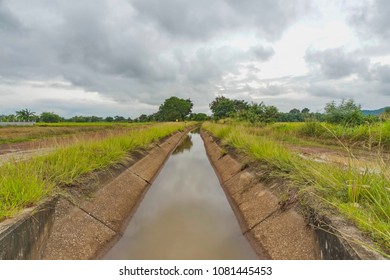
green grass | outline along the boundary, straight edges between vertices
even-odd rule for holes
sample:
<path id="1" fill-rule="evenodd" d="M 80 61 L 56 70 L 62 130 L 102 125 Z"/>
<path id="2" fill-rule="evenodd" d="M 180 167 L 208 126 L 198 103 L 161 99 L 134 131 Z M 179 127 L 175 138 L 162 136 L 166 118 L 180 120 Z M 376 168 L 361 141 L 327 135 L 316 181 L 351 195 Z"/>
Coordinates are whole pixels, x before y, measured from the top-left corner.
<path id="1" fill-rule="evenodd" d="M 109 123 L 69 123 L 47 124 L 40 123 L 39 125 L 27 127 L 0 127 L 0 144 L 8 144 L 26 142 L 59 137 L 64 137 L 72 135 L 76 135 L 82 133 L 87 133 L 107 131 L 116 131 L 120 130 L 124 131 L 145 126 L 150 124 L 132 123 L 117 124 Z"/>
<path id="2" fill-rule="evenodd" d="M 103 169 L 124 159 L 130 152 L 141 148 L 145 148 L 153 142 L 176 131 L 184 128 L 187 125 L 183 123 L 162 123 L 149 126 L 120 135 L 109 137 L 103 140 L 95 140 L 81 141 L 80 143 L 67 147 L 58 149 L 46 156 L 35 157 L 27 161 L 21 162 L 8 162 L 0 167 L 0 220 L 13 215 L 25 207 L 35 204 L 43 198 L 52 193 L 56 186 L 72 184 L 82 176 L 96 170 Z"/>
<path id="3" fill-rule="evenodd" d="M 349 146 L 359 149 L 370 150 L 374 148 L 379 148 L 390 152 L 390 120 L 371 124 L 366 124 L 353 127 L 347 127 L 339 125 L 317 122 L 287 123 L 277 123 L 266 125 L 262 125 L 254 126 L 248 123 L 229 120 L 220 123 L 244 126 L 253 132 L 253 134 L 265 136 L 296 145 L 316 145 L 320 144 L 335 145 L 339 145 L 340 141 Z"/>
<path id="4" fill-rule="evenodd" d="M 150 123 L 139 123 L 119 122 L 67 122 L 49 123 L 40 122 L 36 123 L 36 126 L 43 127 L 97 127 L 102 126 L 106 127 L 119 126 L 135 126 L 139 125 L 152 124 Z"/>
<path id="5" fill-rule="evenodd" d="M 390 254 L 390 172 L 385 164 L 376 167 L 377 173 L 367 169 L 363 172 L 351 161 L 348 167 L 344 168 L 328 163 L 321 163 L 304 159 L 286 148 L 283 141 L 278 141 L 274 136 L 270 136 L 270 131 L 266 132 L 258 130 L 275 130 L 275 127 L 258 129 L 247 125 L 226 125 L 207 122 L 202 127 L 210 132 L 218 138 L 222 139 L 224 143 L 235 147 L 249 155 L 255 159 L 268 165 L 272 176 L 289 180 L 303 194 L 309 196 L 316 201 L 338 211 L 340 213 L 355 223 L 362 230 L 367 233 L 376 244 L 380 247 L 383 254 Z M 293 131 L 290 127 L 279 126 L 287 135 Z"/>
<path id="6" fill-rule="evenodd" d="M 390 121 L 371 124 L 365 124 L 353 127 L 347 127 L 343 126 L 317 122 L 295 123 L 277 123 L 263 127 L 264 128 L 257 132 L 263 135 L 270 135 L 276 138 L 290 142 L 294 142 L 298 143 L 302 142 L 302 138 L 316 142 L 320 140 L 323 143 L 325 139 L 327 144 L 339 144 L 336 142 L 341 141 L 347 145 L 356 146 L 357 148 L 370 150 L 375 147 L 379 147 L 390 151 Z"/>

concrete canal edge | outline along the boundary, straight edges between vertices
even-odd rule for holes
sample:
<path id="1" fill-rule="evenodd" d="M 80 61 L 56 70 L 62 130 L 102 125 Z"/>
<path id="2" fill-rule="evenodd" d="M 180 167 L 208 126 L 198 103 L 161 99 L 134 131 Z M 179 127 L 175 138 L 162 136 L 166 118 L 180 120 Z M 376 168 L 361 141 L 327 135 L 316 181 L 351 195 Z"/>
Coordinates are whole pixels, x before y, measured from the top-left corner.
<path id="1" fill-rule="evenodd" d="M 146 154 L 136 161 L 128 161 L 125 167 L 109 170 L 116 174 L 104 174 L 93 182 L 94 190 L 89 190 L 87 194 L 74 190 L 66 191 L 61 195 L 51 198 L 32 208 L 26 209 L 18 216 L 0 223 L 0 259 L 72 259 L 77 260 L 99 258 L 109 249 L 122 234 L 127 224 L 147 190 L 171 153 L 193 127 L 189 127 L 184 131 L 175 133 L 160 143 L 156 143 Z"/>
<path id="2" fill-rule="evenodd" d="M 218 141 L 202 129 L 201 133 L 207 154 L 240 224 L 243 233 L 259 256 L 265 256 L 271 259 L 354 259 L 384 259 L 381 255 L 363 244 L 370 245 L 370 241 L 366 238 L 355 228 L 343 222 L 342 218 L 320 216 L 315 214 L 315 209 L 309 208 L 310 215 L 298 210 L 294 202 L 286 205 L 272 189 L 277 187 L 273 185 L 268 185 L 260 181 L 248 166 L 222 148 Z"/>
<path id="3" fill-rule="evenodd" d="M 57 201 L 55 196 L 44 201 L 36 207 L 26 209 L 16 217 L 3 221 L 0 225 L 0 260 L 34 259 L 41 259 L 54 222 L 54 214 Z"/>

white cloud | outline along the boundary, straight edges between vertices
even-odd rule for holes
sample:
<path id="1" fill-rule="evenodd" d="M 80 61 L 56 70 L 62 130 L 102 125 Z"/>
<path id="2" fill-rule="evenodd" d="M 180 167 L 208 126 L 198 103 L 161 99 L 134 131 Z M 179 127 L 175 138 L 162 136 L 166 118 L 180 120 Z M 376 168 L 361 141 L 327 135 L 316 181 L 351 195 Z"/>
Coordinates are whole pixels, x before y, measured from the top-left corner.
<path id="1" fill-rule="evenodd" d="M 201 1 L 167 0 L 88 0 L 84 1 L 16 0 L 0 0 L 0 98 L 0 113 L 10 113 L 23 107 L 30 107 L 35 111 L 56 111 L 68 117 L 73 114 L 120 115 L 135 117 L 140 114 L 154 112 L 163 101 L 173 95 L 194 100 L 194 111 L 208 111 L 208 105 L 216 95 L 222 93 L 229 97 L 258 102 L 264 101 L 288 111 L 300 102 L 315 110 L 331 100 L 351 96 L 366 109 L 389 102 L 387 68 L 390 64 L 386 24 L 389 18 L 386 13 L 390 7 L 390 2 L 381 0 L 373 1 L 355 1 L 319 0 L 315 1 L 261 0 L 235 1 L 231 0 Z"/>

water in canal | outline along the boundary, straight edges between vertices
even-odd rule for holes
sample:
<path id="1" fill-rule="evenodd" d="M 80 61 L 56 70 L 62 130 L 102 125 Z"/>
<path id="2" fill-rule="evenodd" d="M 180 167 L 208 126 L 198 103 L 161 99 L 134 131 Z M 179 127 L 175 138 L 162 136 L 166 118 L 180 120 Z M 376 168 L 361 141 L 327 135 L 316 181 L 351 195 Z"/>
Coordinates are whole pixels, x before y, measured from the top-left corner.
<path id="1" fill-rule="evenodd" d="M 106 255 L 105 259 L 185 259 L 189 260 L 204 259 L 257 259 L 256 255 L 245 238 L 242 234 L 235 216 L 220 185 L 206 154 L 202 139 L 199 134 L 191 133 L 173 153 L 148 191 L 129 224 L 122 237 Z"/>

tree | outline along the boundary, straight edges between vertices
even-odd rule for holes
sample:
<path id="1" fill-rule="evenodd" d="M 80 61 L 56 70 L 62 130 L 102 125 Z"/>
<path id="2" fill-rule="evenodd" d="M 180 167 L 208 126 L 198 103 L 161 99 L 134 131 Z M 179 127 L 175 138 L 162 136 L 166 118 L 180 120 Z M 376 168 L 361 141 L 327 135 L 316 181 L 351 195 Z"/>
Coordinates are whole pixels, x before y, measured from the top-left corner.
<path id="1" fill-rule="evenodd" d="M 19 120 L 26 121 L 33 121 L 35 118 L 36 117 L 35 112 L 33 112 L 26 108 L 19 111 L 16 111 L 16 115 Z"/>
<path id="2" fill-rule="evenodd" d="M 164 101 L 164 103 L 160 105 L 159 110 L 156 116 L 157 117 L 159 121 L 174 121 L 179 120 L 184 121 L 186 116 L 190 114 L 192 109 L 193 105 L 192 101 L 189 99 L 183 99 L 173 96 Z"/>
<path id="3" fill-rule="evenodd" d="M 42 112 L 40 116 L 40 120 L 41 122 L 52 123 L 56 123 L 60 122 L 62 118 L 58 115 L 52 112 Z"/>
<path id="4" fill-rule="evenodd" d="M 288 113 L 293 114 L 300 114 L 300 110 L 295 108 L 289 111 L 291 112 Z"/>
<path id="5" fill-rule="evenodd" d="M 191 113 L 189 117 L 190 120 L 197 121 L 205 121 L 209 119 L 209 117 L 204 113 Z"/>
<path id="6" fill-rule="evenodd" d="M 114 121 L 117 122 L 124 122 L 127 120 L 122 116 L 117 116 L 119 115 L 115 116 L 114 117 Z"/>
<path id="7" fill-rule="evenodd" d="M 138 117 L 138 121 L 141 122 L 147 122 L 148 120 L 148 116 L 146 114 L 142 114 Z"/>
<path id="8" fill-rule="evenodd" d="M 249 106 L 248 103 L 243 100 L 232 100 L 223 96 L 217 96 L 216 99 L 209 104 L 210 109 L 212 112 L 215 119 L 219 119 L 224 118 L 231 116 L 235 113 L 248 109 Z"/>
<path id="9" fill-rule="evenodd" d="M 345 102 L 344 98 L 338 106 L 334 101 L 326 104 L 325 109 L 325 120 L 330 123 L 341 124 L 347 126 L 352 126 L 361 124 L 364 120 L 364 116 L 361 110 L 361 106 L 356 104 L 353 99 L 346 100 Z"/>
<path id="10" fill-rule="evenodd" d="M 254 124 L 255 123 L 268 123 L 275 122 L 277 119 L 279 115 L 278 109 L 274 106 L 266 106 L 262 101 L 260 104 L 252 103 L 252 104 L 248 106 L 248 108 L 237 113 L 237 117 L 242 120 L 248 121 Z"/>
<path id="11" fill-rule="evenodd" d="M 381 121 L 382 120 L 385 120 L 390 119 L 390 107 L 386 107 L 384 111 L 380 116 Z"/>
<path id="12" fill-rule="evenodd" d="M 306 108 L 305 108 L 303 109 L 302 109 L 301 113 L 306 115 L 310 113 L 310 109 Z"/>

